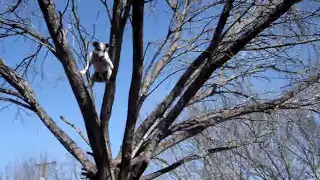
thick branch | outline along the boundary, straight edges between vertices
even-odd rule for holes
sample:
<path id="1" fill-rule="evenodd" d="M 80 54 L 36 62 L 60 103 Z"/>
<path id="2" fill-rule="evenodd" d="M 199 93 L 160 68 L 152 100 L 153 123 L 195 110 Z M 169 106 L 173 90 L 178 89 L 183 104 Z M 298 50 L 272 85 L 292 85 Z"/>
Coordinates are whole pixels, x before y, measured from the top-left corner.
<path id="1" fill-rule="evenodd" d="M 236 39 L 228 44 L 219 48 L 221 52 L 214 57 L 208 57 L 209 61 L 205 65 L 199 74 L 184 93 L 179 100 L 166 117 L 162 118 L 162 120 L 159 124 L 157 132 L 153 138 L 149 140 L 150 142 L 146 148 L 144 152 L 144 160 L 141 166 L 146 168 L 146 164 L 148 164 L 153 153 L 158 144 L 166 133 L 168 129 L 191 99 L 196 93 L 200 89 L 215 70 L 219 68 L 241 50 L 241 49 L 261 32 L 268 27 L 282 15 L 288 11 L 291 7 L 293 5 L 298 2 L 298 0 L 294 1 L 290 0 L 284 0 L 272 9 L 268 10 L 265 15 L 257 18 L 254 22 L 252 28 L 248 29 Z M 140 174 L 142 174 L 144 170 L 140 170 Z"/>
<path id="2" fill-rule="evenodd" d="M 211 120 L 214 120 L 220 121 L 256 112 L 265 112 L 269 110 L 278 109 L 295 109 L 300 105 L 305 106 L 299 102 L 295 103 L 285 103 L 299 93 L 306 89 L 312 85 L 318 82 L 320 78 L 320 74 L 319 73 L 309 77 L 308 79 L 301 83 L 290 91 L 286 92 L 279 97 L 269 101 L 251 105 L 238 106 L 227 109 L 224 109 L 217 112 L 213 112 L 208 115 L 202 117 L 187 121 L 174 125 L 170 129 L 170 134 L 182 130 L 196 130 L 192 127 L 199 127 L 203 126 L 208 127 L 212 125 L 212 123 L 217 123 Z M 308 105 L 308 103 L 305 104 Z"/>
<path id="3" fill-rule="evenodd" d="M 175 135 L 171 138 L 170 139 L 160 143 L 159 144 L 155 153 L 153 156 L 156 156 L 167 150 L 183 141 L 200 133 L 204 130 L 206 129 L 204 128 L 194 128 L 192 131 L 186 130 L 179 134 Z"/>
<path id="4" fill-rule="evenodd" d="M 184 164 L 191 161 L 196 160 L 203 158 L 208 155 L 233 149 L 238 147 L 241 145 L 236 145 L 238 146 L 232 146 L 220 147 L 209 149 L 205 155 L 204 156 L 196 155 L 191 155 L 187 156 L 168 166 L 162 169 L 147 175 L 140 178 L 140 180 L 149 180 L 154 179 L 162 175 L 174 170 Z"/>
<path id="5" fill-rule="evenodd" d="M 165 136 L 162 138 L 165 138 L 178 132 L 182 132 L 177 135 L 175 135 L 170 139 L 166 141 L 159 144 L 155 155 L 157 155 L 179 143 L 185 140 L 198 134 L 207 128 L 232 119 L 238 117 L 246 115 L 257 112 L 269 112 L 270 110 L 281 109 L 295 109 L 300 106 L 306 106 L 299 102 L 295 103 L 286 103 L 295 95 L 301 92 L 320 80 L 320 74 L 315 75 L 310 77 L 304 82 L 300 84 L 292 90 L 283 94 L 283 95 L 278 98 L 265 102 L 257 103 L 259 104 L 238 106 L 214 112 L 209 113 L 200 117 L 197 117 L 172 126 Z M 305 104 L 308 106 L 308 103 Z"/>
<path id="6" fill-rule="evenodd" d="M 136 124 L 140 107 L 138 103 L 141 83 L 143 68 L 143 50 L 144 52 L 143 43 L 143 32 L 144 10 L 144 0 L 135 0 L 132 4 L 132 20 L 133 42 L 133 65 L 132 76 L 129 95 L 128 102 L 128 109 L 126 126 L 122 146 L 122 161 L 120 167 L 120 179 L 126 179 L 131 169 L 131 159 L 132 153 L 133 137 Z"/>
<path id="7" fill-rule="evenodd" d="M 4 93 L 5 94 L 14 96 L 19 98 L 23 100 L 24 99 L 22 95 L 21 97 L 21 93 L 20 95 L 19 92 L 13 90 L 2 88 L 0 86 L 0 93 Z"/>
<path id="8" fill-rule="evenodd" d="M 29 110 L 33 111 L 33 110 L 30 106 L 19 101 L 11 98 L 1 97 L 0 96 L 0 101 L 4 101 L 16 104 L 17 105 L 25 108 Z"/>
<path id="9" fill-rule="evenodd" d="M 231 10 L 233 1 L 229 0 L 224 7 L 218 23 L 213 37 L 208 48 L 199 55 L 192 63 L 181 77 L 176 84 L 173 89 L 163 102 L 154 110 L 140 126 L 137 130 L 136 137 L 135 137 L 137 141 L 139 140 L 140 141 L 142 136 L 144 135 L 153 124 L 156 119 L 160 118 L 167 109 L 179 95 L 183 92 L 184 88 L 190 77 L 206 60 L 207 59 L 212 56 L 213 51 L 217 48 L 219 43 L 221 40 L 221 35 L 226 23 L 229 16 L 229 14 Z"/>
<path id="10" fill-rule="evenodd" d="M 114 64 L 114 68 L 110 79 L 105 85 L 105 89 L 103 97 L 102 107 L 100 112 L 101 126 L 101 132 L 104 136 L 106 141 L 107 150 L 109 159 L 112 159 L 112 157 L 109 136 L 109 122 L 111 115 L 114 100 L 114 96 L 116 91 L 116 79 L 120 61 L 124 30 L 126 23 L 129 17 L 131 6 L 131 0 L 127 0 L 125 11 L 122 18 L 121 14 L 123 5 L 122 0 L 114 0 L 113 11 L 111 26 L 110 40 L 109 44 L 111 45 L 109 52 L 109 55 Z"/>
<path id="11" fill-rule="evenodd" d="M 84 119 L 87 132 L 90 143 L 92 149 L 94 154 L 94 158 L 98 168 L 98 177 L 104 177 L 107 175 L 104 171 L 105 167 L 109 167 L 109 162 L 106 156 L 105 140 L 100 132 L 98 124 L 99 120 L 95 107 L 94 103 L 85 85 L 82 77 L 77 68 L 76 63 L 72 55 L 72 53 L 68 45 L 66 34 L 63 28 L 62 21 L 56 12 L 55 6 L 53 0 L 38 0 L 39 5 L 43 14 L 47 27 L 55 45 L 56 49 L 56 55 L 62 64 L 77 101 Z"/>
<path id="12" fill-rule="evenodd" d="M 220 53 L 216 59 L 210 58 L 210 59 L 201 71 L 198 77 L 194 81 L 188 88 L 170 112 L 159 125 L 159 130 L 160 128 L 159 134 L 165 131 L 173 122 L 190 100 L 203 85 L 206 81 L 216 69 L 220 68 L 223 64 L 229 60 L 243 48 L 249 41 L 255 37 L 262 31 L 269 26 L 272 22 L 276 20 L 284 13 L 289 10 L 292 5 L 295 4 L 295 1 L 291 1 L 287 0 L 289 1 L 285 1 L 278 6 L 265 17 L 257 19 L 256 23 L 253 29 L 249 30 L 241 36 L 235 41 L 227 47 L 220 49 L 224 51 Z"/>
<path id="13" fill-rule="evenodd" d="M 77 159 L 88 172 L 94 174 L 96 171 L 94 164 L 88 160 L 83 152 L 71 138 L 61 129 L 56 124 L 49 116 L 43 108 L 38 104 L 35 93 L 33 91 L 26 81 L 24 80 L 15 72 L 6 65 L 4 63 L 0 58 L 0 75 L 12 86 L 22 95 L 26 102 L 31 108 L 39 117 L 45 125 L 53 134 L 66 149 Z"/>
<path id="14" fill-rule="evenodd" d="M 110 143 L 109 136 L 109 123 L 111 115 L 114 100 L 114 96 L 116 91 L 116 79 L 120 61 L 124 30 L 126 23 L 129 17 L 131 6 L 131 0 L 127 0 L 125 11 L 123 17 L 121 16 L 122 14 L 123 2 L 120 0 L 115 0 L 113 6 L 111 26 L 111 30 L 109 42 L 111 46 L 109 51 L 109 55 L 114 64 L 114 68 L 110 79 L 105 85 L 105 89 L 103 97 L 102 105 L 100 113 L 101 125 L 100 131 L 103 135 L 105 139 L 106 143 L 107 153 L 108 159 L 111 160 L 112 156 Z M 115 178 L 112 173 L 112 179 L 116 179 Z"/>
<path id="15" fill-rule="evenodd" d="M 147 175 L 140 178 L 140 180 L 149 180 L 154 179 L 162 175 L 174 170 L 184 164 L 191 161 L 196 160 L 203 158 L 202 156 L 196 155 L 189 155 L 168 166 L 162 169 Z"/>

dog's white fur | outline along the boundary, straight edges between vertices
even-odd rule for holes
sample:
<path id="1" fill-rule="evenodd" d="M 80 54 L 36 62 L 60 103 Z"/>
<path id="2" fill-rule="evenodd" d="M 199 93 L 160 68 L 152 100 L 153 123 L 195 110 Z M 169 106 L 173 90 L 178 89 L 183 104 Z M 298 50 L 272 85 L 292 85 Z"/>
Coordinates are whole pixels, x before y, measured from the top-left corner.
<path id="1" fill-rule="evenodd" d="M 95 42 L 97 41 L 93 42 L 94 50 L 90 53 L 88 57 L 87 62 L 85 69 L 81 70 L 80 72 L 82 75 L 86 73 L 89 69 L 89 68 L 92 64 L 94 67 L 95 72 L 94 73 L 91 77 L 90 80 L 90 86 L 94 86 L 94 82 L 101 82 L 108 81 L 110 78 L 114 67 L 112 62 L 110 58 L 108 53 L 109 47 L 109 45 L 101 42 Z M 105 79 L 98 81 L 98 76 L 102 75 L 106 74 L 104 73 L 108 73 L 105 75 L 107 76 L 106 79 Z"/>

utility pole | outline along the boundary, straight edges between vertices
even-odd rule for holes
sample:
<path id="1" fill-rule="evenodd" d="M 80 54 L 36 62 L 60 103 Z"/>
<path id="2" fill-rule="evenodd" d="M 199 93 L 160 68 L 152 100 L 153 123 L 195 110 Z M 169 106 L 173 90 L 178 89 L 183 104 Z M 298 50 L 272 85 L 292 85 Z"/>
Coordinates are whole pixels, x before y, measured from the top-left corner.
<path id="1" fill-rule="evenodd" d="M 41 166 L 42 168 L 42 173 L 40 179 L 41 180 L 46 180 L 46 169 L 48 165 L 56 165 L 56 161 L 51 161 L 53 162 L 45 162 L 38 164 L 35 165 L 37 166 Z"/>

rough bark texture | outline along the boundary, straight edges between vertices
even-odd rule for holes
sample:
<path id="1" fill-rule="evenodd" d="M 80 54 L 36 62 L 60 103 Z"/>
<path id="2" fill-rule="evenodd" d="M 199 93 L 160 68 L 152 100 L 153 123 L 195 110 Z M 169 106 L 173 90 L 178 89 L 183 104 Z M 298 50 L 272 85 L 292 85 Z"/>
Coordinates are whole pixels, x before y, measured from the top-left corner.
<path id="1" fill-rule="evenodd" d="M 101 124 L 101 133 L 104 134 L 107 146 L 107 150 L 109 159 L 112 159 L 112 157 L 109 136 L 109 123 L 111 115 L 114 100 L 114 96 L 116 91 L 116 79 L 120 61 L 121 53 L 123 38 L 124 29 L 128 19 L 131 7 L 131 0 L 128 0 L 126 4 L 124 9 L 123 16 L 122 15 L 123 2 L 119 0 L 115 0 L 113 6 L 113 11 L 111 25 L 110 41 L 109 43 L 111 46 L 109 51 L 109 55 L 114 64 L 114 68 L 110 80 L 105 85 L 105 93 L 104 91 L 102 106 L 100 114 Z"/>
<path id="2" fill-rule="evenodd" d="M 126 180 L 128 175 L 131 170 L 131 161 L 133 140 L 134 132 L 139 112 L 140 108 L 138 104 L 141 82 L 142 78 L 143 64 L 143 50 L 144 52 L 143 43 L 143 24 L 144 18 L 143 20 L 144 10 L 144 0 L 133 0 L 132 7 L 132 20 L 133 42 L 133 59 L 132 63 L 133 66 L 132 77 L 129 94 L 127 119 L 123 141 L 122 146 L 122 161 L 120 167 L 120 180 Z"/>

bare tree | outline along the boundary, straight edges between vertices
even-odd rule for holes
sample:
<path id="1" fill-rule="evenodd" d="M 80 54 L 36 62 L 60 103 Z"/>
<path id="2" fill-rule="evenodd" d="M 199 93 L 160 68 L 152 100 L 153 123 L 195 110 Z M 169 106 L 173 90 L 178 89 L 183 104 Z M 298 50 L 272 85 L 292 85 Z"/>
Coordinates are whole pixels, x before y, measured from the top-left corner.
<path id="1" fill-rule="evenodd" d="M 44 170 L 46 171 L 45 180 L 75 180 L 80 179 L 80 175 L 79 163 L 75 162 L 75 158 L 69 158 L 62 162 L 58 162 L 57 164 L 53 165 L 49 165 L 44 169 L 38 165 L 42 163 L 49 162 L 49 158 L 45 153 L 39 157 L 35 158 L 31 158 L 24 160 L 19 161 L 15 161 L 5 166 L 5 172 L 0 175 L 0 179 L 11 180 L 39 180 Z"/>
<path id="2" fill-rule="evenodd" d="M 110 56 L 114 64 L 114 70 L 110 80 L 105 85 L 100 114 L 98 114 L 91 89 L 86 86 L 88 78 L 84 79 L 79 72 L 79 66 L 83 66 L 91 39 L 95 38 L 95 31 L 91 32 L 81 23 L 78 11 L 78 2 L 74 0 L 67 1 L 65 7 L 58 7 L 53 0 L 24 1 L 20 0 L 14 3 L 2 1 L 4 9 L 0 18 L 0 38 L 23 37 L 31 44 L 37 47 L 36 52 L 22 59 L 18 65 L 9 65 L 7 59 L 0 60 L 0 74 L 4 84 L 0 89 L 2 101 L 13 104 L 26 111 L 35 113 L 65 148 L 71 154 L 79 161 L 85 171 L 84 175 L 90 179 L 153 179 L 174 170 L 189 161 L 205 155 L 197 154 L 189 154 L 161 169 L 151 173 L 148 169 L 151 161 L 180 143 L 222 123 L 227 123 L 232 120 L 243 121 L 243 117 L 256 113 L 265 113 L 303 109 L 316 112 L 315 106 L 320 102 L 317 95 L 311 98 L 306 98 L 300 93 L 310 93 L 319 81 L 318 61 L 317 56 L 319 36 L 318 31 L 319 5 L 317 1 L 284 0 L 278 1 L 262 1 L 232 0 L 210 1 L 186 0 L 147 1 L 137 0 L 115 0 L 111 2 L 104 0 L 98 1 L 106 11 L 106 19 L 110 21 Z M 36 93 L 28 81 L 28 74 L 39 67 L 35 58 L 43 51 L 54 56 L 61 64 L 78 105 L 85 124 L 87 137 L 72 123 L 65 118 L 61 117 L 69 125 L 74 128 L 89 145 L 92 151 L 93 160 L 87 156 L 84 150 L 65 132 L 61 129 L 38 101 Z M 128 23 L 132 32 L 132 75 L 129 92 L 127 117 L 121 151 L 114 159 L 110 147 L 109 123 L 115 99 L 116 85 L 125 30 Z M 146 4 L 156 11 L 166 11 L 172 18 L 162 18 L 168 25 L 164 38 L 146 42 L 144 35 Z M 145 112 L 145 104 L 165 90 L 166 94 L 160 102 L 153 101 L 157 105 L 153 111 Z M 236 148 L 240 145 L 223 145 L 206 149 L 206 155 Z M 37 29 L 34 23 L 40 21 L 47 29 Z M 157 16 L 151 10 L 149 16 Z M 164 89 L 169 83 L 171 90 Z M 149 113 L 146 117 L 141 113 Z"/>
<path id="3" fill-rule="evenodd" d="M 181 144 L 172 151 L 177 158 L 184 157 L 183 153 L 187 152 L 200 155 L 198 157 L 188 160 L 185 166 L 181 166 L 162 178 L 171 180 L 170 175 L 176 179 L 274 179 L 318 179 L 320 170 L 319 167 L 319 142 L 318 137 L 320 127 L 314 115 L 309 112 L 302 110 L 295 111 L 274 113 L 268 115 L 257 113 L 246 117 L 241 121 L 225 123 L 207 130 L 195 137 Z M 205 151 L 209 147 L 220 147 L 223 146 L 228 147 L 218 153 L 210 154 Z M 160 167 L 164 164 L 170 164 L 170 162 L 164 160 L 159 157 L 157 161 L 156 166 Z"/>

